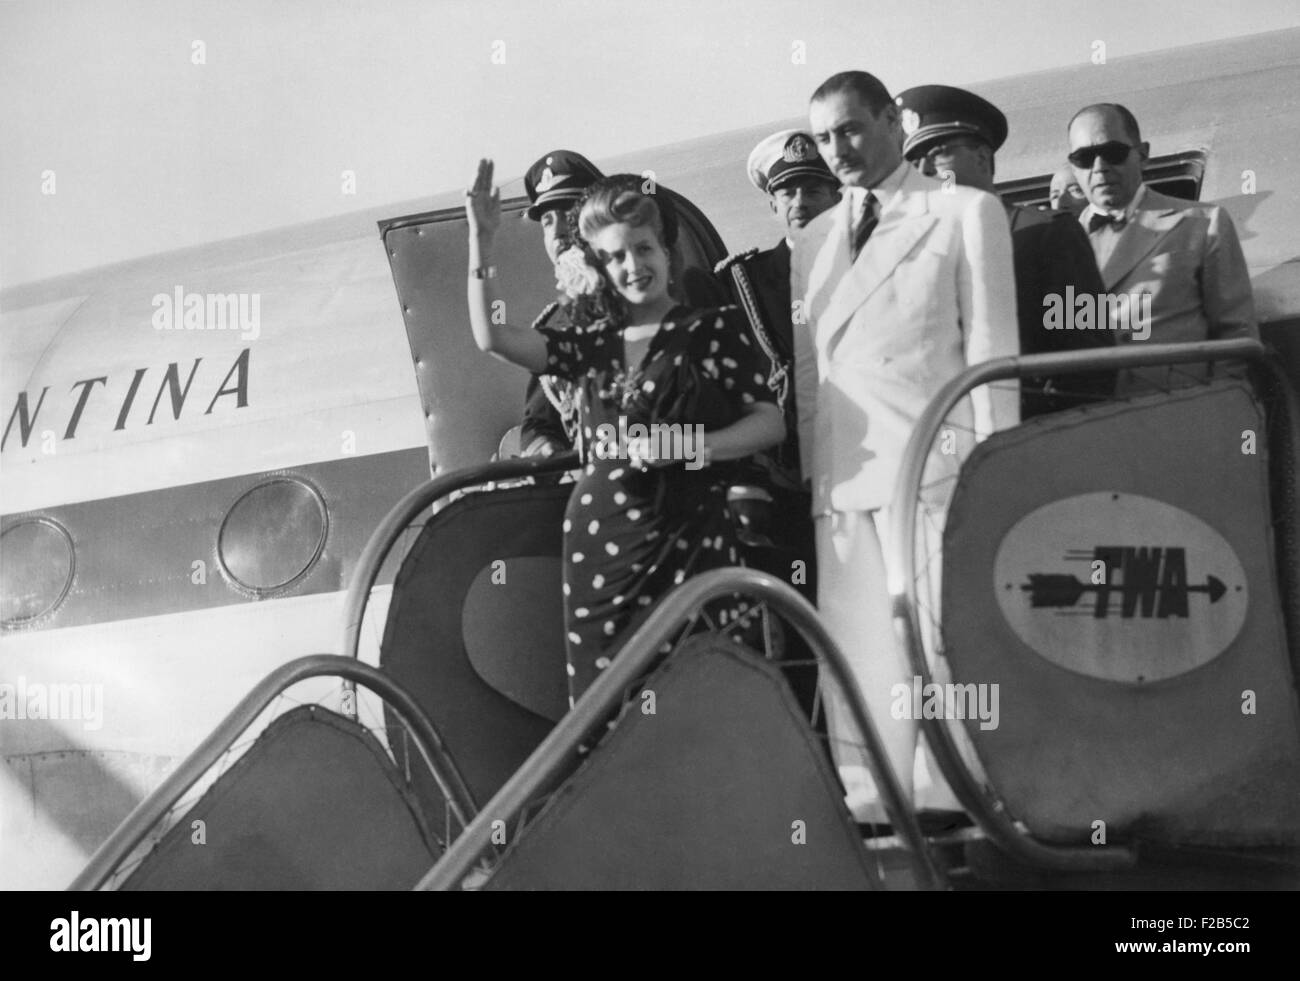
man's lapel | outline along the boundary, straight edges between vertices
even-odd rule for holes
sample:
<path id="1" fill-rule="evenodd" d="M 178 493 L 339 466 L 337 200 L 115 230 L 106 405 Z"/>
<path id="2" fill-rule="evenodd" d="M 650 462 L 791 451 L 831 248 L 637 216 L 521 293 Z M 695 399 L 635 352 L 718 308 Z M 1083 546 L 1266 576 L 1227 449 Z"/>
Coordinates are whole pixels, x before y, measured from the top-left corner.
<path id="1" fill-rule="evenodd" d="M 791 271 L 791 251 L 787 240 L 783 238 L 774 248 L 771 255 L 771 270 L 774 281 L 788 282 Z"/>
<path id="2" fill-rule="evenodd" d="M 909 169 L 900 188 L 881 213 L 879 223 L 857 258 L 842 276 L 823 313 L 816 320 L 817 349 L 825 351 L 854 314 L 892 273 L 901 261 L 930 230 L 938 219 L 928 213 L 927 180 Z M 837 243 L 837 249 L 842 249 L 844 261 L 848 261 L 852 230 L 851 223 Z"/>
<path id="3" fill-rule="evenodd" d="M 1129 225 L 1120 236 L 1114 249 L 1101 272 L 1107 290 L 1111 290 L 1144 258 L 1157 248 L 1161 242 L 1176 226 L 1182 218 L 1181 210 L 1169 199 L 1147 188 L 1142 202 L 1135 211 Z"/>
<path id="4" fill-rule="evenodd" d="M 853 211 L 851 200 L 852 196 L 846 193 L 835 207 L 832 220 L 820 246 L 812 245 L 815 249 L 806 287 L 808 307 L 805 313 L 818 333 L 830 309 L 831 303 L 850 266 L 849 237 L 851 233 Z M 806 242 L 802 247 L 810 248 Z"/>

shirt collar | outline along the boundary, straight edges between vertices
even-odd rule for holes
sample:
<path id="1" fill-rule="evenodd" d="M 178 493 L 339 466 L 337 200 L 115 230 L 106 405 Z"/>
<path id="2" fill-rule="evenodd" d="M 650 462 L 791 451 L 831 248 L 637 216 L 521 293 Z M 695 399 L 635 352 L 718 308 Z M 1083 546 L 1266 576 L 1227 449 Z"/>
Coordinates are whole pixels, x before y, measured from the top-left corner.
<path id="1" fill-rule="evenodd" d="M 856 186 L 847 189 L 853 208 L 853 213 L 858 214 L 863 210 L 866 194 L 874 194 L 879 207 L 877 213 L 882 213 L 901 187 L 912 166 L 904 160 L 873 188 L 867 189 Z"/>
<path id="2" fill-rule="evenodd" d="M 1133 197 L 1122 212 L 1116 212 L 1099 209 L 1091 203 L 1080 215 L 1080 220 L 1086 229 L 1093 214 L 1121 219 L 1126 223 L 1130 221 L 1145 196 L 1146 188 L 1145 184 L 1140 184 Z"/>
<path id="3" fill-rule="evenodd" d="M 895 169 L 870 191 L 875 195 L 880 206 L 882 212 L 900 189 L 907 175 L 913 168 L 906 160 L 902 160 Z"/>

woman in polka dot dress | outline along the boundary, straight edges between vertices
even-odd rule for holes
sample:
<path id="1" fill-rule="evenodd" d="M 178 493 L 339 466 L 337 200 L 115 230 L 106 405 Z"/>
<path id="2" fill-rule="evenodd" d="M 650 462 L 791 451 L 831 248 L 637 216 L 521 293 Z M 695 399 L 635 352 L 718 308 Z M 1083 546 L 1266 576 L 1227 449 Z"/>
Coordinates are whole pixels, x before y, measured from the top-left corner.
<path id="1" fill-rule="evenodd" d="M 670 206 L 638 188 L 640 178 L 609 177 L 590 188 L 576 210 L 579 235 L 614 293 L 613 314 L 579 328 L 526 330 L 492 322 L 492 244 L 501 215 L 490 161 L 481 161 L 474 185 L 467 193 L 470 230 L 469 309 L 478 347 L 534 371 L 573 379 L 576 384 L 584 469 L 570 500 L 564 524 L 564 584 L 570 697 L 578 697 L 604 668 L 620 642 L 657 599 L 688 576 L 713 567 L 736 564 L 735 538 L 724 500 L 731 462 L 784 439 L 783 417 L 766 383 L 768 366 L 738 309 L 694 310 L 677 304 L 669 292 L 674 257 L 660 208 Z M 665 441 L 635 436 L 638 424 L 660 434 L 676 424 L 679 437 L 665 457 Z M 718 613 L 719 620 L 735 616 L 739 607 Z"/>

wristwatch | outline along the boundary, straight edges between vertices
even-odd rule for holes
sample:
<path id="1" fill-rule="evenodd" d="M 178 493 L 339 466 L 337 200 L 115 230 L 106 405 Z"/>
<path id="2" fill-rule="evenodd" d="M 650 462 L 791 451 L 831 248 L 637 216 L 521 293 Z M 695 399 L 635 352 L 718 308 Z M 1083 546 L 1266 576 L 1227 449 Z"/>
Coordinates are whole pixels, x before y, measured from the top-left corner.
<path id="1" fill-rule="evenodd" d="M 483 280 L 496 278 L 496 267 L 492 265 L 471 268 L 469 271 L 469 277 L 475 279 Z"/>

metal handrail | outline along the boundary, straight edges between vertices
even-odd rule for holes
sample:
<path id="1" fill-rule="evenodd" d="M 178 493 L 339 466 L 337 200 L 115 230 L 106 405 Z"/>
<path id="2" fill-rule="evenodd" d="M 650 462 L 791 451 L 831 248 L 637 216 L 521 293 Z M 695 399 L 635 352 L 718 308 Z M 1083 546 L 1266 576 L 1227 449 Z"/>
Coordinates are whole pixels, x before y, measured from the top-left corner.
<path id="1" fill-rule="evenodd" d="M 797 630 L 843 690 L 855 723 L 864 737 L 864 744 L 891 824 L 912 855 L 917 881 L 922 888 L 942 888 L 946 883 L 932 859 L 913 812 L 890 765 L 859 688 L 845 658 L 818 619 L 814 608 L 790 586 L 759 570 L 730 567 L 701 573 L 668 594 L 616 655 L 607 668 L 415 887 L 426 891 L 456 888 L 489 844 L 494 821 L 512 822 L 521 810 L 560 775 L 582 740 L 621 705 L 626 690 L 647 671 L 662 647 L 680 630 L 683 620 L 696 614 L 708 601 L 737 592 L 766 601 Z"/>
<path id="2" fill-rule="evenodd" d="M 360 555 L 350 581 L 344 608 L 344 631 L 342 652 L 345 657 L 357 658 L 362 624 L 371 589 L 392 546 L 420 512 L 441 498 L 464 488 L 487 483 L 566 471 L 575 468 L 579 463 L 577 451 L 568 451 L 550 456 L 503 461 L 458 470 L 426 481 L 407 493 L 388 513 L 372 533 Z"/>
<path id="3" fill-rule="evenodd" d="M 922 646 L 916 582 L 915 534 L 919 499 L 925 467 L 934 439 L 950 411 L 974 388 L 988 383 L 1025 376 L 1223 360 L 1262 361 L 1269 352 L 1259 340 L 1244 338 L 1181 344 L 1129 345 L 1120 350 L 1084 351 L 1003 358 L 972 365 L 945 384 L 930 401 L 915 426 L 904 453 L 893 493 L 890 520 L 891 569 L 899 570 L 903 581 L 889 583 L 894 620 L 902 635 L 913 672 L 925 686 L 933 682 Z M 1110 869 L 1130 867 L 1136 862 L 1136 852 L 1126 847 L 1099 848 L 1048 845 L 1014 825 L 1003 802 L 980 785 L 963 760 L 943 719 L 922 718 L 921 726 L 944 775 L 962 805 L 980 827 L 999 847 L 1030 864 L 1051 870 Z"/>
<path id="4" fill-rule="evenodd" d="M 419 704 L 391 678 L 375 668 L 352 658 L 323 654 L 300 657 L 277 668 L 256 685 L 181 764 L 135 808 L 94 853 L 86 866 L 68 887 L 69 891 L 98 889 L 172 807 L 208 771 L 275 698 L 292 685 L 317 676 L 338 676 L 366 686 L 393 708 L 410 729 L 416 745 L 437 782 L 442 795 L 463 828 L 477 812 L 472 795 L 452 761 L 437 730 Z"/>

